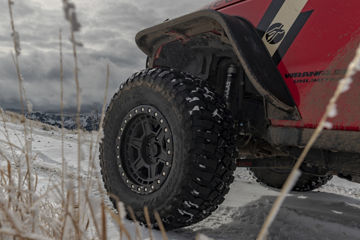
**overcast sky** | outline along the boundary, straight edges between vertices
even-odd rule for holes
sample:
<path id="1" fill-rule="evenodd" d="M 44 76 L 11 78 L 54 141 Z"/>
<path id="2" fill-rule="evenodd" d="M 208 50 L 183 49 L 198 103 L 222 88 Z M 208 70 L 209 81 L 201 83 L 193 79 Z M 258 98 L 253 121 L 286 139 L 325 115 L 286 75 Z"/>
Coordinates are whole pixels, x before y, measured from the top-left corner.
<path id="1" fill-rule="evenodd" d="M 144 68 L 145 62 L 145 56 L 137 47 L 134 40 L 134 36 L 138 31 L 161 22 L 168 18 L 173 18 L 199 9 L 210 2 L 209 0 L 166 0 L 72 0 L 76 5 L 79 21 L 82 25 L 81 32 L 77 33 L 77 37 L 85 46 L 79 49 L 80 73 L 80 82 L 82 93 L 82 101 L 85 110 L 102 102 L 105 84 L 106 63 L 109 63 L 111 68 L 110 96 L 116 91 L 121 82 L 133 73 Z M 26 95 L 37 111 L 58 111 L 60 95 L 58 31 L 61 27 L 64 32 L 65 104 L 68 108 L 75 106 L 75 84 L 73 78 L 73 62 L 68 30 L 69 26 L 64 20 L 61 0 L 14 0 L 14 14 L 16 28 L 20 35 L 21 46 L 20 65 L 24 80 Z M 11 55 L 12 43 L 7 0 L 0 0 L 0 105 L 4 108 L 18 108 L 19 104 L 18 83 L 14 66 Z"/>

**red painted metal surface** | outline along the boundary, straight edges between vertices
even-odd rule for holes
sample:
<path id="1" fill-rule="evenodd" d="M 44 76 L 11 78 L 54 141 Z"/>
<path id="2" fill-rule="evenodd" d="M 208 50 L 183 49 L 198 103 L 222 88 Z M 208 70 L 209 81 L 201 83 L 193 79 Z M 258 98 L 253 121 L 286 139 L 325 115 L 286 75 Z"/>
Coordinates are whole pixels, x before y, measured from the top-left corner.
<path id="1" fill-rule="evenodd" d="M 277 126 L 285 126 L 307 128 L 315 128 L 324 112 L 325 108 L 337 85 L 339 80 L 343 77 L 348 65 L 354 56 L 355 50 L 360 42 L 360 0 L 341 1 L 337 0 L 309 0 L 301 12 L 312 12 L 310 16 L 290 46 L 278 65 L 279 70 L 283 77 L 296 103 L 302 117 L 301 121 L 288 121 L 272 119 L 272 125 Z M 341 96 L 337 105 L 338 115 L 329 121 L 333 123 L 333 129 L 360 131 L 360 73 L 354 79 L 351 89 Z M 254 26 L 258 25 L 272 2 L 271 0 L 247 0 L 243 1 L 234 1 L 224 8 L 226 1 L 222 1 L 218 7 L 219 11 L 226 14 L 240 16 L 250 21 Z"/>

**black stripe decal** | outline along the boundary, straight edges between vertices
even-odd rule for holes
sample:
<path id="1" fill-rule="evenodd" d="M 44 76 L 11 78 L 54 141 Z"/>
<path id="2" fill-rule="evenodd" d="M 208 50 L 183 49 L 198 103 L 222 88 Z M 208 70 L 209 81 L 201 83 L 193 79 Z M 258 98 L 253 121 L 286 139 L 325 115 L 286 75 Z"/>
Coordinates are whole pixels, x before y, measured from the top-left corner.
<path id="1" fill-rule="evenodd" d="M 278 49 L 275 53 L 273 57 L 273 61 L 277 66 L 281 61 L 284 56 L 287 52 L 290 47 L 306 23 L 313 12 L 313 10 L 307 12 L 301 13 L 292 26 L 289 30 L 285 38 L 280 45 Z"/>
<path id="2" fill-rule="evenodd" d="M 261 38 L 264 36 L 265 32 L 269 27 L 272 22 L 281 8 L 285 1 L 286 0 L 273 0 L 261 20 L 257 27 L 260 38 Z"/>

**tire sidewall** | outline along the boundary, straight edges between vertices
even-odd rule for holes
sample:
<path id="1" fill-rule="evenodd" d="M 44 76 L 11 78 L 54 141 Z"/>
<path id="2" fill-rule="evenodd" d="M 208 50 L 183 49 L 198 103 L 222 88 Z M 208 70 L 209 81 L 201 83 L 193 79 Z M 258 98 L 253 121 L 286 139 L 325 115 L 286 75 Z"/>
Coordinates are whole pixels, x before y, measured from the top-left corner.
<path id="1" fill-rule="evenodd" d="M 175 103 L 175 96 L 172 96 L 170 92 L 153 88 L 152 84 L 147 84 L 123 88 L 117 98 L 113 99 L 114 103 L 113 108 L 107 113 L 109 117 L 104 125 L 104 132 L 105 136 L 103 156 L 105 167 L 111 176 L 108 180 L 111 187 L 111 195 L 120 197 L 118 198 L 127 205 L 131 205 L 134 209 L 141 209 L 145 206 L 155 210 L 167 205 L 169 200 L 174 198 L 182 187 L 181 185 L 186 184 L 185 180 L 188 170 L 186 167 L 189 164 L 185 162 L 189 158 L 185 149 L 189 149 L 191 139 L 186 139 L 186 132 L 190 132 L 186 124 Z M 134 108 L 141 105 L 150 105 L 158 109 L 165 118 L 169 125 L 173 138 L 173 145 L 174 149 L 172 166 L 169 175 L 159 190 L 147 195 L 141 195 L 131 190 L 124 181 L 120 174 L 116 157 L 116 141 L 120 128 L 120 124 L 130 111 Z"/>

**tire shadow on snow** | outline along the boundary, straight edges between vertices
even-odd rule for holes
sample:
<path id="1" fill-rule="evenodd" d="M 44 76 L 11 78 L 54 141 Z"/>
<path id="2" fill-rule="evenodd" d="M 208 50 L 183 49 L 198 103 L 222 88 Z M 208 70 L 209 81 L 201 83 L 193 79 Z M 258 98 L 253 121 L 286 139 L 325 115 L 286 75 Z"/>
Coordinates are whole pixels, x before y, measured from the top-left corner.
<path id="1" fill-rule="evenodd" d="M 312 192 L 308 193 L 293 194 L 286 199 L 277 217 L 271 227 L 268 239 L 305 239 L 309 240 L 314 239 L 360 239 L 360 200 L 330 193 Z M 194 233 L 201 233 L 206 235 L 211 238 L 219 240 L 242 239 L 256 239 L 258 233 L 263 223 L 275 200 L 275 196 L 263 196 L 259 199 L 251 202 L 244 206 L 232 207 L 221 205 L 218 210 L 205 220 L 191 227 L 176 231 L 182 235 L 194 236 Z"/>

